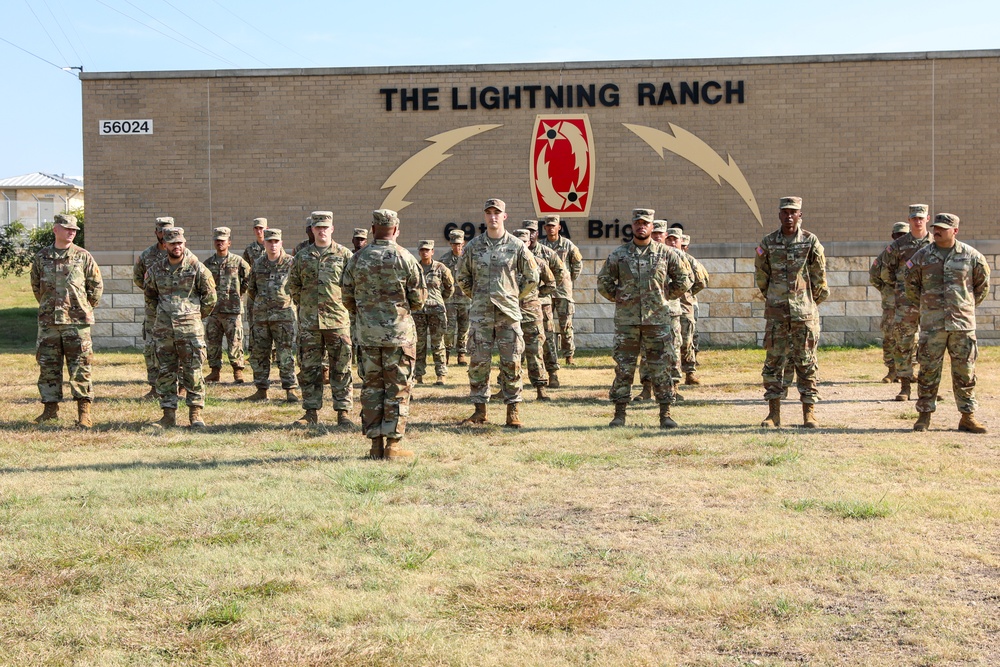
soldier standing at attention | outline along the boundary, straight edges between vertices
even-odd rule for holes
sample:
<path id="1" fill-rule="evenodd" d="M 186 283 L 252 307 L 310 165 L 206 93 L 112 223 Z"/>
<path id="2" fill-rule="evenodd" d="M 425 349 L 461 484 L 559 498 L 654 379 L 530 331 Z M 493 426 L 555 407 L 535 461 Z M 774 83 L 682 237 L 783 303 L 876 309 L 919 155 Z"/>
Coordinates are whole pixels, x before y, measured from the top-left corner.
<path id="1" fill-rule="evenodd" d="M 462 367 L 467 365 L 466 356 L 468 352 L 468 341 L 470 326 L 469 317 L 470 313 L 471 299 L 463 293 L 461 289 L 454 289 L 451 297 L 446 300 L 447 322 L 447 342 L 446 360 L 449 364 L 452 357 L 456 358 L 456 365 Z M 457 274 L 458 265 L 462 257 L 465 245 L 465 233 L 460 229 L 454 229 L 449 234 L 450 251 L 440 260 L 449 270 L 454 278 Z"/>
<path id="2" fill-rule="evenodd" d="M 554 341 L 556 337 L 551 293 L 540 295 L 539 301 L 542 312 L 542 322 L 541 326 L 545 339 L 542 345 L 542 353 L 545 370 L 548 376 L 548 388 L 559 388 L 560 384 L 558 376 L 559 363 Z M 550 248 L 538 242 L 539 232 L 539 224 L 537 220 L 525 220 L 522 226 L 530 232 L 529 248 L 532 252 L 540 269 L 542 264 L 546 264 L 553 274 L 556 285 L 563 285 L 566 279 L 566 269 L 558 254 Z"/>
<path id="3" fill-rule="evenodd" d="M 54 216 L 54 244 L 40 250 L 33 259 L 30 274 L 32 290 L 38 304 L 36 359 L 39 366 L 38 388 L 44 407 L 43 413 L 35 419 L 36 424 L 58 419 L 58 405 L 62 399 L 63 377 L 62 368 L 65 359 L 72 394 L 78 408 L 78 426 L 87 429 L 92 428 L 91 407 L 94 395 L 91 373 L 93 350 L 90 326 L 94 323 L 93 308 L 97 306 L 103 293 L 103 282 L 99 267 L 89 252 L 72 243 L 79 229 L 75 216 L 61 213 Z"/>
<path id="4" fill-rule="evenodd" d="M 363 379 L 361 398 L 363 431 L 371 441 L 370 458 L 387 460 L 412 457 L 414 452 L 402 448 L 401 441 L 405 433 L 412 385 L 411 381 L 415 360 L 416 333 L 411 311 L 422 307 L 426 298 L 422 272 L 415 258 L 395 242 L 399 232 L 399 220 L 396 212 L 388 209 L 373 210 L 372 242 L 357 252 L 349 261 L 342 280 L 343 300 L 348 310 L 355 314 L 362 353 L 359 364 Z"/>
<path id="5" fill-rule="evenodd" d="M 652 381 L 650 376 L 648 360 L 645 355 L 640 352 L 641 358 L 639 362 L 639 375 L 642 391 L 634 400 L 638 402 L 652 399 Z M 668 221 L 659 219 L 654 219 L 650 236 L 651 240 L 656 243 L 666 243 Z M 684 399 L 676 390 L 676 381 L 679 377 L 679 366 L 675 372 L 672 366 L 672 378 L 674 386 L 674 402 Z M 680 315 L 679 310 L 680 306 L 679 302 L 669 301 L 669 305 L 678 313 L 672 313 L 671 323 L 675 322 L 672 315 Z M 677 361 L 678 355 L 674 354 L 674 361 Z M 679 340 L 679 333 L 674 337 Z"/>
<path id="6" fill-rule="evenodd" d="M 447 326 L 447 314 L 445 302 L 453 293 L 455 289 L 452 273 L 443 263 L 433 259 L 434 240 L 424 240 L 419 242 L 418 249 L 427 295 L 424 306 L 412 313 L 417 331 L 416 362 L 414 374 L 416 384 L 422 384 L 422 378 L 426 371 L 426 360 L 428 336 L 434 359 L 436 379 L 435 385 L 443 385 L 447 372 L 445 337 Z"/>
<path id="7" fill-rule="evenodd" d="M 885 282 L 882 278 L 881 274 L 886 254 L 891 246 L 887 246 L 873 261 L 869 271 L 869 279 L 871 284 L 879 290 L 881 297 L 882 317 L 880 325 L 882 336 L 883 360 L 888 370 L 886 376 L 882 378 L 882 383 L 893 383 L 898 381 L 894 359 L 895 339 L 894 331 L 895 301 L 895 295 L 894 284 Z M 907 234 L 910 230 L 909 224 L 905 222 L 896 222 L 893 227 L 891 237 L 893 241 Z"/>
<path id="8" fill-rule="evenodd" d="M 267 229 L 264 233 L 266 253 L 253 264 L 247 294 L 254 304 L 254 321 L 251 331 L 251 363 L 256 391 L 248 400 L 267 400 L 271 362 L 272 346 L 276 348 L 281 384 L 286 393 L 286 402 L 297 402 L 301 399 L 297 392 L 298 384 L 295 372 L 296 340 L 296 310 L 288 290 L 288 279 L 294 259 L 282 249 L 282 231 L 278 229 Z"/>
<path id="9" fill-rule="evenodd" d="M 615 332 L 613 358 L 616 364 L 616 374 L 608 396 L 615 406 L 614 417 L 609 426 L 625 426 L 627 405 L 631 399 L 631 386 L 635 376 L 638 356 L 641 350 L 649 363 L 651 381 L 659 408 L 659 424 L 661 428 L 674 428 L 678 424 L 671 418 L 670 406 L 673 401 L 673 385 L 671 374 L 674 335 L 670 301 L 678 299 L 694 283 L 689 268 L 679 251 L 652 241 L 651 234 L 655 211 L 641 208 L 632 210 L 633 241 L 614 248 L 597 278 L 599 294 L 615 304 Z"/>
<path id="10" fill-rule="evenodd" d="M 566 269 L 562 284 L 558 286 L 552 298 L 553 315 L 558 317 L 558 331 L 560 339 L 560 354 L 565 357 L 567 365 L 571 365 L 575 351 L 575 343 L 573 325 L 573 317 L 575 310 L 573 295 L 573 285 L 582 272 L 582 256 L 576 245 L 567 238 L 560 236 L 561 221 L 559 215 L 549 215 L 544 217 L 544 229 L 546 237 L 541 243 L 557 252 Z M 555 339 L 549 343 L 555 355 Z"/>
<path id="11" fill-rule="evenodd" d="M 359 379 L 361 379 L 360 364 L 360 347 L 358 340 L 356 318 L 354 313 L 350 313 L 351 321 L 351 330 L 352 348 L 355 362 L 358 366 Z M 354 228 L 352 240 L 353 252 L 351 253 L 356 254 L 368 244 L 368 229 L 364 228 Z"/>
<path id="12" fill-rule="evenodd" d="M 155 219 L 155 234 L 157 242 L 143 251 L 133 268 L 133 282 L 138 288 L 143 289 L 146 272 L 152 264 L 166 257 L 166 251 L 163 241 L 163 235 L 166 228 L 174 226 L 174 219 L 170 217 L 161 217 Z M 144 342 L 143 353 L 147 370 L 147 381 L 150 387 L 149 392 L 142 398 L 147 399 L 157 398 L 156 389 L 159 366 L 155 354 L 155 342 L 152 335 L 153 323 L 156 317 L 155 310 L 151 311 L 147 309 L 144 314 L 143 329 L 143 336 Z"/>
<path id="13" fill-rule="evenodd" d="M 556 286 L 555 278 L 547 263 L 541 261 L 535 258 L 539 273 L 538 285 L 519 300 L 522 319 L 521 323 L 524 340 L 524 358 L 527 366 L 529 380 L 536 389 L 536 400 L 547 401 L 551 399 L 544 391 L 549 381 L 543 363 L 542 353 L 546 340 L 543 324 L 543 316 L 541 298 L 550 296 L 555 290 Z M 514 233 L 526 246 L 530 244 L 530 231 L 526 229 L 518 229 Z M 554 253 L 553 258 L 558 259 Z"/>
<path id="14" fill-rule="evenodd" d="M 691 289 L 681 297 L 680 301 L 682 308 L 681 323 L 681 369 L 685 376 L 684 385 L 696 385 L 701 384 L 696 375 L 697 363 L 697 312 L 698 306 L 697 293 L 708 287 L 710 276 L 703 264 L 691 255 L 688 251 L 691 239 L 689 235 L 683 233 L 680 247 L 691 266 L 695 282 Z"/>
<path id="15" fill-rule="evenodd" d="M 354 228 L 352 243 L 353 249 L 352 254 L 356 254 L 360 250 L 366 246 L 368 242 L 368 230 L 364 228 Z"/>
<path id="16" fill-rule="evenodd" d="M 914 204 L 909 206 L 909 220 L 910 232 L 893 241 L 883 252 L 882 270 L 880 275 L 882 282 L 893 286 L 895 291 L 895 310 L 893 331 L 895 340 L 894 361 L 897 376 L 901 385 L 896 401 L 909 401 L 911 396 L 911 385 L 915 378 L 913 366 L 916 350 L 920 316 L 920 305 L 909 301 L 906 292 L 905 281 L 906 263 L 918 250 L 931 243 L 926 229 L 929 221 L 928 205 L 922 204 Z"/>
<path id="17" fill-rule="evenodd" d="M 523 243 L 505 230 L 505 202 L 491 197 L 484 204 L 485 233 L 474 238 L 466 247 L 455 282 L 472 301 L 470 314 L 471 328 L 471 356 L 469 369 L 470 397 L 475 406 L 475 412 L 461 423 L 466 425 L 486 423 L 487 419 L 486 405 L 489 399 L 489 378 L 493 345 L 499 350 L 499 383 L 507 410 L 506 427 L 521 428 L 517 406 L 522 400 L 521 358 L 524 348 L 519 299 L 530 292 L 538 283 L 538 269 L 532 254 Z M 523 276 L 519 285 L 518 274 Z"/>
<path id="18" fill-rule="evenodd" d="M 221 382 L 222 350 L 223 337 L 227 342 L 226 351 L 233 371 L 234 383 L 240 384 L 244 383 L 243 372 L 245 367 L 244 338 L 242 315 L 242 297 L 248 286 L 250 267 L 242 258 L 230 252 L 231 240 L 231 230 L 227 227 L 219 227 L 214 229 L 213 240 L 216 252 L 203 263 L 213 276 L 217 291 L 217 303 L 211 315 L 204 322 L 210 373 L 204 380 L 209 383 Z"/>
<path id="19" fill-rule="evenodd" d="M 919 415 L 914 431 L 925 431 L 929 428 L 932 414 L 935 410 L 945 350 L 950 356 L 953 390 L 958 410 L 962 415 L 957 430 L 973 433 L 986 433 L 987 429 L 974 418 L 977 403 L 974 392 L 976 383 L 975 364 L 978 354 L 975 309 L 989 295 L 990 269 L 983 255 L 969 245 L 957 241 L 960 220 L 958 216 L 947 213 L 938 213 L 932 226 L 933 242 L 915 253 L 907 263 L 905 282 L 908 301 L 919 304 L 920 318 L 918 397 L 916 406 Z"/>
<path id="20" fill-rule="evenodd" d="M 293 257 L 299 253 L 303 249 L 311 245 L 315 242 L 315 236 L 313 226 L 313 220 L 312 215 L 306 217 L 306 227 L 307 239 L 300 242 L 293 249 L 291 254 Z"/>
<path id="21" fill-rule="evenodd" d="M 294 257 L 288 279 L 288 292 L 298 307 L 298 335 L 304 415 L 295 423 L 299 425 L 313 425 L 318 423 L 318 410 L 322 408 L 324 384 L 324 360 L 329 359 L 329 379 L 338 426 L 349 427 L 354 425 L 348 417 L 353 405 L 351 375 L 352 353 L 349 313 L 342 299 L 341 281 L 344 270 L 352 254 L 350 250 L 332 240 L 333 228 L 332 211 L 314 211 L 311 217 L 314 243 L 300 250 Z"/>
<path id="22" fill-rule="evenodd" d="M 255 240 L 244 249 L 243 258 L 251 268 L 251 274 L 255 264 L 258 259 L 266 254 L 266 249 L 264 243 L 264 233 L 268 226 L 268 218 L 261 217 L 253 219 L 253 229 Z M 253 299 L 248 297 L 246 305 L 246 316 L 248 329 L 252 332 L 253 320 Z"/>
<path id="23" fill-rule="evenodd" d="M 168 256 L 151 266 L 147 272 L 144 290 L 147 309 L 155 309 L 156 317 L 152 332 L 155 340 L 159 371 L 157 390 L 163 415 L 156 425 L 163 427 L 176 427 L 176 410 L 178 406 L 178 382 L 185 390 L 191 428 L 205 427 L 201 414 L 205 401 L 205 387 L 202 371 L 206 356 L 205 332 L 202 320 L 211 314 L 216 304 L 216 287 L 210 271 L 187 249 L 183 228 L 170 226 L 163 234 Z"/>
<path id="24" fill-rule="evenodd" d="M 819 306 L 830 294 L 826 279 L 824 248 L 815 235 L 801 228 L 801 197 L 782 197 L 779 204 L 780 228 L 765 237 L 756 249 L 755 266 L 755 282 L 765 299 L 766 327 L 764 341 L 766 356 L 762 372 L 765 396 L 769 403 L 769 413 L 760 426 L 780 427 L 780 402 L 784 390 L 782 379 L 786 363 L 794 364 L 803 411 L 803 425 L 807 428 L 818 428 L 813 406 L 819 399 L 816 383 L 817 363 L 816 350 L 820 334 Z"/>

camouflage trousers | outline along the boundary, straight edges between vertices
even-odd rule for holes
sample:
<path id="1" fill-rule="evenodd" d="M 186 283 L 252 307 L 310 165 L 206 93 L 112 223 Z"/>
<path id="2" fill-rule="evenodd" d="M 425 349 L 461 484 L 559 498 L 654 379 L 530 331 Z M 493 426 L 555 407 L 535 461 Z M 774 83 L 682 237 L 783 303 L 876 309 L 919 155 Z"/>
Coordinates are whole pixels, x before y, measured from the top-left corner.
<path id="1" fill-rule="evenodd" d="M 454 357 L 458 354 L 468 355 L 468 342 L 470 330 L 470 304 L 447 303 L 446 308 L 447 321 L 446 326 L 447 352 Z"/>
<path id="2" fill-rule="evenodd" d="M 406 430 L 415 354 L 415 346 L 395 347 L 378 347 L 362 346 L 359 364 L 363 380 L 361 395 L 361 410 L 362 428 L 367 438 L 386 437 L 396 439 L 402 438 Z"/>
<path id="3" fill-rule="evenodd" d="M 490 397 L 489 388 L 489 378 L 494 344 L 498 348 L 499 358 L 499 376 L 498 381 L 502 399 L 505 404 L 522 402 L 521 358 L 524 351 L 524 340 L 520 322 L 514 320 L 501 313 L 494 307 L 493 321 L 477 321 L 471 330 L 470 341 L 470 357 L 468 374 L 470 385 L 470 399 L 473 404 L 488 403 Z"/>
<path id="4" fill-rule="evenodd" d="M 37 386 L 43 403 L 60 402 L 63 397 L 63 367 L 64 359 L 68 373 L 71 392 L 74 400 L 87 399 L 93 400 L 94 394 L 91 373 L 93 350 L 91 335 L 91 326 L 86 324 L 46 325 L 39 324 L 36 342 L 36 360 L 39 366 L 39 375 Z"/>
<path id="5" fill-rule="evenodd" d="M 573 316 L 575 312 L 575 304 L 570 300 L 552 296 L 552 305 L 554 317 L 558 318 L 559 349 L 562 356 L 572 356 L 575 352 L 575 341 L 573 325 Z"/>
<path id="6" fill-rule="evenodd" d="M 272 346 L 276 351 L 282 389 L 292 389 L 298 387 L 295 371 L 296 343 L 296 324 L 293 320 L 281 322 L 255 322 L 251 330 L 251 350 L 250 361 L 253 372 L 255 386 L 260 389 L 267 389 L 270 383 L 271 357 Z"/>
<path id="7" fill-rule="evenodd" d="M 976 412 L 977 404 L 974 391 L 976 384 L 975 363 L 978 356 L 978 345 L 975 331 L 920 331 L 918 354 L 919 366 L 917 412 L 934 412 L 936 408 L 936 399 L 941 379 L 944 355 L 946 350 L 950 358 L 953 391 L 958 411 L 964 414 Z"/>
<path id="8" fill-rule="evenodd" d="M 235 369 L 243 369 L 245 365 L 244 342 L 243 344 L 244 331 L 241 313 L 234 314 L 213 314 L 204 320 L 208 364 L 211 369 L 221 368 L 222 360 L 223 338 L 226 342 L 226 352 L 231 365 Z"/>
<path id="9" fill-rule="evenodd" d="M 529 309 L 534 319 L 521 321 L 524 343 L 524 362 L 527 367 L 529 379 L 533 387 L 545 387 L 548 383 L 548 376 L 543 361 L 543 351 L 546 341 L 545 331 L 541 328 L 543 323 L 542 306 L 537 301 L 533 303 L 521 303 L 522 312 Z"/>
<path id="10" fill-rule="evenodd" d="M 158 322 L 153 328 L 153 336 L 156 342 L 156 355 L 159 362 L 158 376 L 156 388 L 159 395 L 161 408 L 176 409 L 179 403 L 178 384 L 186 390 L 186 405 L 191 406 L 204 407 L 206 392 L 202 368 L 206 358 L 204 327 L 200 318 L 175 324 Z"/>
<path id="11" fill-rule="evenodd" d="M 299 377 L 301 384 L 304 409 L 321 409 L 323 405 L 323 374 L 326 361 L 330 370 L 329 382 L 331 389 L 334 410 L 351 410 L 353 406 L 353 388 L 351 376 L 352 360 L 352 346 L 349 331 L 325 329 L 318 330 L 304 329 L 298 332 L 299 357 L 301 370 Z"/>
<path id="12" fill-rule="evenodd" d="M 893 331 L 894 339 L 893 358 L 898 378 L 914 381 L 915 375 L 913 366 L 916 354 L 919 329 L 919 308 L 897 308 L 895 312 Z"/>
<path id="13" fill-rule="evenodd" d="M 676 318 L 671 318 L 673 323 L 661 325 L 617 325 L 614 340 L 613 358 L 616 364 L 615 376 L 609 394 L 610 400 L 614 403 L 626 404 L 631 401 L 631 391 L 640 352 L 644 355 L 648 367 L 649 379 L 652 383 L 657 403 L 671 405 L 675 399 L 675 391 L 671 371 L 677 360 L 675 349 L 674 336 L 679 336 L 679 332 L 675 331 Z"/>
<path id="14" fill-rule="evenodd" d="M 152 331 L 155 317 L 147 315 L 143 322 L 143 336 L 144 342 L 143 349 L 143 353 L 147 374 L 147 383 L 151 386 L 155 387 L 157 382 L 159 365 L 155 352 L 156 346 Z"/>
<path id="15" fill-rule="evenodd" d="M 673 354 L 672 359 L 672 364 L 670 368 L 670 376 L 676 394 L 676 386 L 679 382 L 681 377 L 682 331 L 681 317 L 675 316 L 671 316 L 671 346 Z M 642 358 L 639 367 L 639 377 L 642 384 L 651 381 L 651 376 L 649 368 L 648 358 L 646 354 L 642 354 Z"/>
<path id="16" fill-rule="evenodd" d="M 886 367 L 891 370 L 895 369 L 894 350 L 896 343 L 894 327 L 895 308 L 884 308 L 880 325 L 882 337 L 883 363 Z"/>
<path id="17" fill-rule="evenodd" d="M 553 308 L 551 303 L 542 303 L 542 313 L 543 329 L 545 336 L 545 343 L 543 346 L 543 357 L 545 369 L 549 373 L 556 372 L 560 369 L 559 358 L 557 347 L 558 342 L 555 327 L 555 318 L 553 312 Z"/>
<path id="18" fill-rule="evenodd" d="M 445 310 L 439 311 L 420 311 L 412 313 L 417 333 L 415 377 L 421 378 L 425 375 L 427 363 L 426 358 L 429 338 L 433 356 L 436 376 L 447 376 L 445 337 L 448 323 L 448 317 Z"/>
<path id="19" fill-rule="evenodd" d="M 697 349 L 695 340 L 696 338 L 697 327 L 696 320 L 693 315 L 683 314 L 680 319 L 681 339 L 680 351 L 681 369 L 682 373 L 694 373 L 697 367 Z"/>
<path id="20" fill-rule="evenodd" d="M 781 399 L 786 389 L 784 382 L 785 375 L 793 370 L 797 377 L 797 386 L 803 404 L 816 404 L 819 400 L 816 377 L 818 368 L 816 352 L 820 333 L 820 320 L 800 321 L 791 321 L 783 319 L 767 319 L 764 340 L 766 354 L 762 374 L 766 400 Z"/>

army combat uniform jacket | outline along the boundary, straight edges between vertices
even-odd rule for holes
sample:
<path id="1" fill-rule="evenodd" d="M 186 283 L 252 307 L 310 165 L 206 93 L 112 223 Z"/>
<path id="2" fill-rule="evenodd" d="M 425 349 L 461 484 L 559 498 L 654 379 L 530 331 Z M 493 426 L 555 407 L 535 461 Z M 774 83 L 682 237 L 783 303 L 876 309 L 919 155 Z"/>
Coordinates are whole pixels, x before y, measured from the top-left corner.
<path id="1" fill-rule="evenodd" d="M 661 243 L 651 242 L 645 247 L 630 243 L 619 246 L 611 252 L 598 277 L 598 290 L 601 295 L 616 304 L 614 321 L 616 326 L 660 325 L 671 327 L 671 317 L 680 314 L 678 299 L 691 288 L 694 282 L 690 267 L 680 251 Z"/>
<path id="2" fill-rule="evenodd" d="M 506 231 L 500 239 L 490 239 L 486 233 L 475 237 L 466 247 L 459 266 L 456 282 L 460 289 L 472 299 L 472 319 L 479 324 L 493 322 L 493 307 L 515 322 L 521 321 L 519 299 L 538 284 L 538 268 L 533 256 L 524 243 Z M 518 274 L 523 275 L 523 283 L 519 284 Z"/>
<path id="3" fill-rule="evenodd" d="M 103 281 L 99 268 L 90 253 L 72 243 L 67 249 L 61 251 L 52 246 L 45 247 L 37 253 L 32 264 L 30 278 L 32 289 L 38 304 L 38 321 L 40 325 L 94 324 L 93 308 L 98 304 L 103 293 Z"/>
<path id="4" fill-rule="evenodd" d="M 582 256 L 577 246 L 567 238 L 561 236 L 555 241 L 550 241 L 546 238 L 540 238 L 536 245 L 542 245 L 556 252 L 565 268 L 555 291 L 552 296 L 555 298 L 573 301 L 573 285 L 582 272 Z"/>
<path id="5" fill-rule="evenodd" d="M 409 347 L 411 356 L 415 358 L 416 331 L 411 312 L 423 307 L 428 296 L 419 264 L 409 251 L 390 240 L 377 239 L 355 254 L 349 262 L 342 281 L 343 300 L 347 308 L 356 315 L 359 344 L 363 347 Z"/>
<path id="6" fill-rule="evenodd" d="M 427 299 L 421 311 L 427 313 L 442 313 L 446 311 L 446 304 L 455 291 L 455 284 L 452 272 L 444 263 L 436 260 L 429 265 L 419 264 L 424 276 L 424 280 L 427 291 Z"/>
<path id="7" fill-rule="evenodd" d="M 268 259 L 266 254 L 257 259 L 253 266 L 247 291 L 248 299 L 253 302 L 254 323 L 277 322 L 296 322 L 296 315 L 293 302 L 287 287 L 293 261 L 293 257 L 282 250 L 280 256 L 273 262 Z"/>
<path id="8" fill-rule="evenodd" d="M 779 229 L 764 238 L 756 250 L 755 265 L 755 275 L 756 285 L 765 299 L 765 318 L 797 322 L 819 320 L 818 305 L 828 297 L 830 292 L 826 280 L 825 257 L 823 246 L 815 235 L 800 228 L 793 237 L 786 238 Z"/>
<path id="9" fill-rule="evenodd" d="M 983 255 L 969 245 L 956 241 L 954 248 L 940 248 L 931 242 L 915 253 L 906 264 L 905 283 L 907 300 L 920 305 L 920 328 L 925 331 L 976 331 L 975 307 L 985 300 L 989 293 L 990 269 Z"/>
<path id="10" fill-rule="evenodd" d="M 251 268 L 246 261 L 239 256 L 230 252 L 224 258 L 215 253 L 205 261 L 204 265 L 212 275 L 215 282 L 217 293 L 217 302 L 212 315 L 239 315 L 242 311 L 242 296 L 247 290 Z"/>
<path id="11" fill-rule="evenodd" d="M 353 255 L 349 249 L 333 241 L 328 247 L 322 248 L 310 244 L 297 252 L 292 261 L 288 281 L 288 291 L 293 301 L 298 304 L 299 328 L 310 330 L 331 330 L 350 335 L 350 315 L 342 299 L 341 280 L 347 264 Z"/>

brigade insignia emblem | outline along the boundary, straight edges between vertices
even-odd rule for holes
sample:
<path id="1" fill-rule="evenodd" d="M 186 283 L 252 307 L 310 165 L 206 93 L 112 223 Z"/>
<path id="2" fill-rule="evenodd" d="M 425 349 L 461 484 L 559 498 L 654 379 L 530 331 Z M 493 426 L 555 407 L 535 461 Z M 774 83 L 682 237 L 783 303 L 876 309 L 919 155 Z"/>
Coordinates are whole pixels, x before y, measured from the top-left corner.
<path id="1" fill-rule="evenodd" d="M 592 131 L 587 114 L 573 115 L 536 116 L 532 137 L 530 160 L 530 171 L 532 178 L 532 196 L 536 212 L 539 217 L 548 214 L 563 214 L 575 217 L 585 217 L 589 215 L 595 179 L 595 161 Z"/>

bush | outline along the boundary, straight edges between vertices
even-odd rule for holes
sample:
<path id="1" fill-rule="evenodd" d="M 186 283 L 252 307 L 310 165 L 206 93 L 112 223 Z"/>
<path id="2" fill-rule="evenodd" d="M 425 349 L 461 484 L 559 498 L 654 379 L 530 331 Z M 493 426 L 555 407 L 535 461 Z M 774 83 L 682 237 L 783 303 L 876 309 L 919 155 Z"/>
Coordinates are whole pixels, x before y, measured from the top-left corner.
<path id="1" fill-rule="evenodd" d="M 54 243 L 54 235 L 52 222 L 32 230 L 28 231 L 20 220 L 16 220 L 4 227 L 0 227 L 0 278 L 12 274 L 19 276 L 30 268 L 32 260 L 39 250 Z M 75 238 L 73 243 L 84 248 L 84 209 L 80 208 L 66 212 L 77 217 L 80 229 Z"/>

